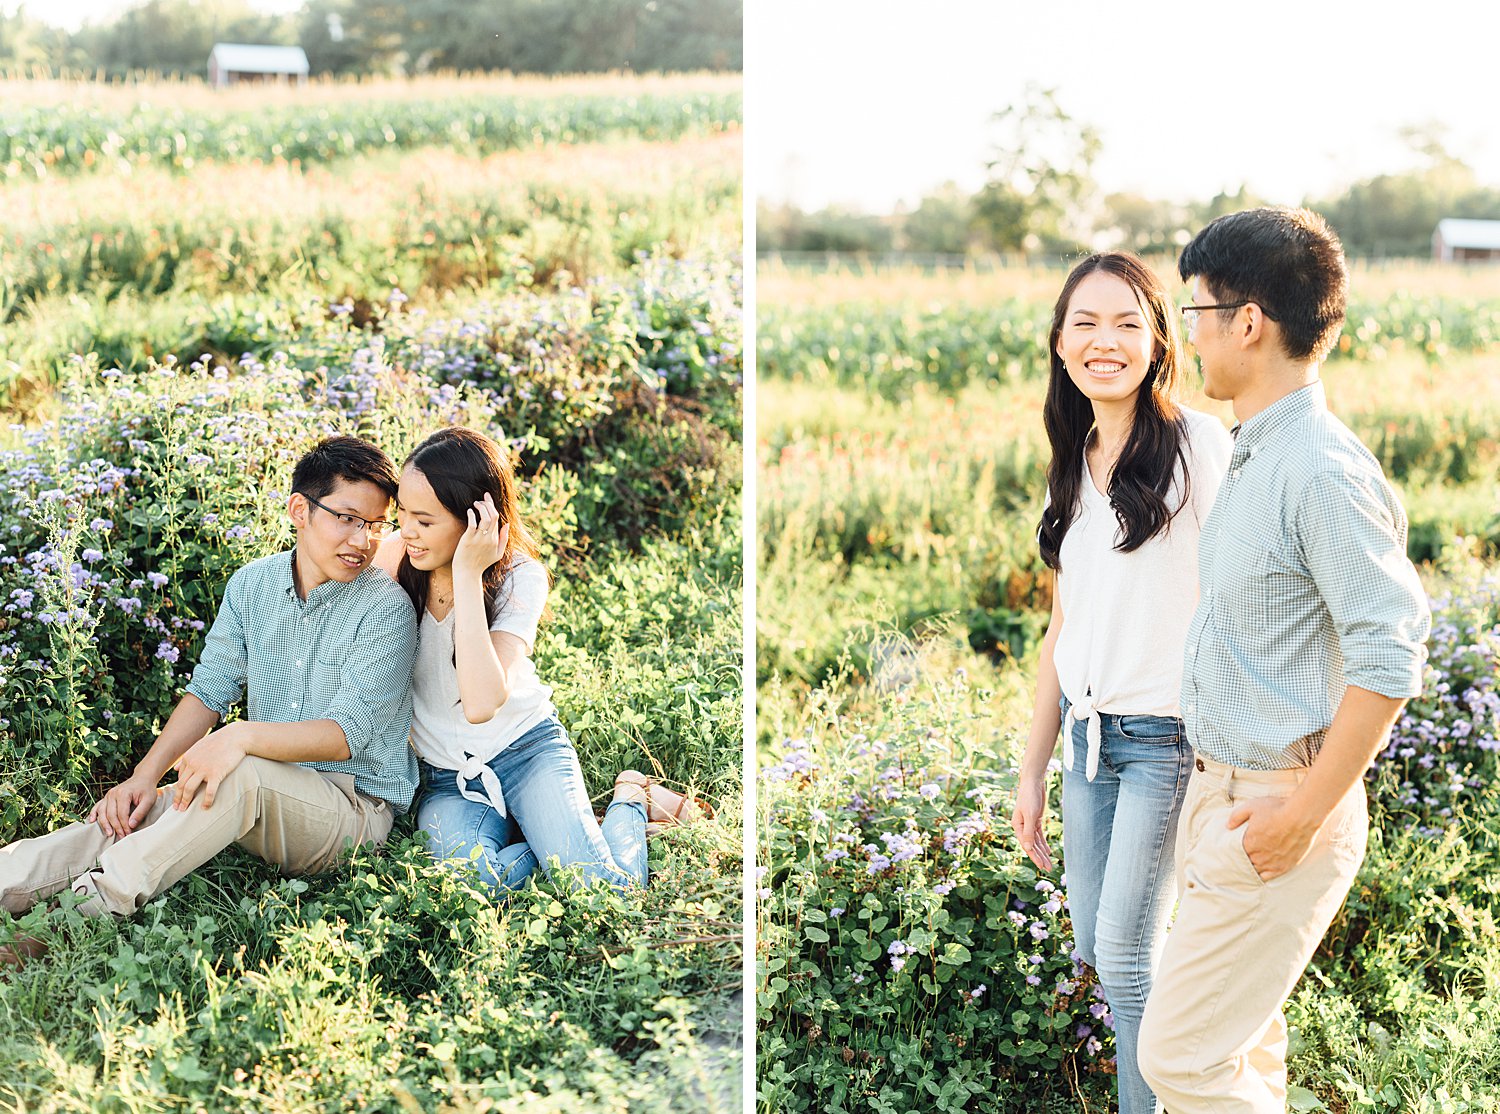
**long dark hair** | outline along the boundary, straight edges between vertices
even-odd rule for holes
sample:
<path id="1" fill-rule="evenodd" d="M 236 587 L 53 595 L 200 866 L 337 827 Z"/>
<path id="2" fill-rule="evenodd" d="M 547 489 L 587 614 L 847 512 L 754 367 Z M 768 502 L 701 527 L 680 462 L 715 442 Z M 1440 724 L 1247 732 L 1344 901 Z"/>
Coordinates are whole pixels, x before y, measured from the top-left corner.
<path id="1" fill-rule="evenodd" d="M 439 502 L 463 523 L 474 503 L 489 494 L 500 516 L 500 526 L 509 524 L 510 530 L 504 554 L 484 573 L 483 584 L 487 614 L 493 614 L 498 595 L 518 551 L 539 560 L 540 552 L 532 533 L 520 517 L 515 476 L 509 458 L 492 439 L 476 431 L 456 426 L 436 431 L 413 450 L 402 467 L 414 467 L 430 484 Z M 409 558 L 404 552 L 395 578 L 413 601 L 419 620 L 425 609 L 428 597 L 430 573 L 412 567 Z"/>
<path id="2" fill-rule="evenodd" d="M 1110 476 L 1108 497 L 1121 529 L 1115 549 L 1131 553 L 1164 529 L 1188 499 L 1185 419 L 1175 400 L 1182 376 L 1181 350 L 1167 293 L 1161 282 L 1139 257 L 1125 251 L 1092 254 L 1077 264 L 1069 275 L 1055 305 L 1049 337 L 1050 374 L 1043 419 L 1053 454 L 1046 473 L 1050 502 L 1042 517 L 1039 535 L 1041 556 L 1050 569 L 1059 570 L 1062 542 L 1078 510 L 1086 444 L 1094 424 L 1093 404 L 1072 381 L 1057 348 L 1070 301 L 1079 283 L 1098 271 L 1121 278 L 1134 290 L 1147 312 L 1156 353 L 1136 396 L 1134 415 L 1127 441 Z M 1169 508 L 1167 497 L 1178 464 L 1182 466 L 1182 501 Z"/>

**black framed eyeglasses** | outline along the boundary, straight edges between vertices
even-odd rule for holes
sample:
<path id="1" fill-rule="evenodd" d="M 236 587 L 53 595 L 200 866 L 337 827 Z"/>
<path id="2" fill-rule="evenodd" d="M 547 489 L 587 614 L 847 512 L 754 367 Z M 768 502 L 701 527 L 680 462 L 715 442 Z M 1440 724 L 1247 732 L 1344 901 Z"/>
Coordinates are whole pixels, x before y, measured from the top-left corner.
<path id="1" fill-rule="evenodd" d="M 1264 305 L 1251 299 L 1243 299 L 1236 302 L 1205 305 L 1188 305 L 1179 307 L 1184 317 L 1185 322 L 1190 328 L 1195 322 L 1198 314 L 1206 311 L 1215 310 L 1236 309 L 1253 303 L 1259 306 L 1263 314 L 1270 320 L 1278 320 L 1277 316 L 1266 309 Z"/>
<path id="2" fill-rule="evenodd" d="M 399 530 L 398 524 L 387 520 L 367 520 L 362 517 L 333 510 L 304 492 L 296 492 L 303 495 L 308 502 L 333 516 L 341 528 L 348 534 L 357 533 L 361 527 L 366 529 L 370 538 L 380 540 Z"/>

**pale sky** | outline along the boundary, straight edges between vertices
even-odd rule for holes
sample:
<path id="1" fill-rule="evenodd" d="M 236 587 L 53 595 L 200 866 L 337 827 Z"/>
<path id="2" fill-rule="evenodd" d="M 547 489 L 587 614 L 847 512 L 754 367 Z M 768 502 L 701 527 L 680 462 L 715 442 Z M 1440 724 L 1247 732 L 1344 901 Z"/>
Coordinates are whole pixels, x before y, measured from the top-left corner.
<path id="1" fill-rule="evenodd" d="M 26 8 L 33 17 L 70 31 L 76 31 L 86 22 L 105 22 L 132 5 L 132 0 L 0 0 L 0 9 L 11 14 L 19 8 Z M 267 12 L 288 12 L 297 10 L 302 6 L 303 0 L 251 0 L 250 7 Z"/>
<path id="2" fill-rule="evenodd" d="M 1462 0 L 1426 0 L 1419 4 L 1268 0 L 1245 4 L 1197 0 L 1026 0 L 931 0 L 924 5 L 877 0 L 747 0 L 747 176 L 758 198 L 814 209 L 833 203 L 883 213 L 953 178 L 968 191 L 980 186 L 993 135 L 989 117 L 1017 97 L 1029 81 L 1057 89 L 1062 109 L 1097 128 L 1104 142 L 1094 173 L 1102 192 L 1131 191 L 1164 200 L 1201 200 L 1245 185 L 1274 204 L 1333 194 L 1357 179 L 1412 168 L 1418 161 L 1396 134 L 1399 126 L 1437 121 L 1447 126 L 1446 143 L 1490 184 L 1500 187 L 1500 95 L 1495 92 L 1493 48 L 1500 42 L 1500 5 Z"/>

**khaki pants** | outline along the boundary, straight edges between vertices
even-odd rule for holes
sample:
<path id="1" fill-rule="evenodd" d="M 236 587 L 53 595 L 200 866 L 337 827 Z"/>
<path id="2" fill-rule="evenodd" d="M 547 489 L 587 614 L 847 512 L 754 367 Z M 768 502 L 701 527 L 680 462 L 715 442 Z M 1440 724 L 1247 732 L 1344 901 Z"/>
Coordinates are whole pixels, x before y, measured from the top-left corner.
<path id="1" fill-rule="evenodd" d="M 325 774 L 299 765 L 248 756 L 220 784 L 212 807 L 202 808 L 202 794 L 183 812 L 172 808 L 172 793 L 164 786 L 140 827 L 120 839 L 105 835 L 97 824 L 80 822 L 38 838 L 19 841 L 0 849 L 0 907 L 18 914 L 69 886 L 86 899 L 77 908 L 87 915 L 130 914 L 234 842 L 289 874 L 313 873 L 333 865 L 347 844 L 384 843 L 394 819 L 389 803 L 356 792 L 351 774 Z"/>
<path id="2" fill-rule="evenodd" d="M 1365 790 L 1361 781 L 1341 800 L 1318 833 L 1306 858 L 1287 874 L 1262 882 L 1243 848 L 1244 826 L 1229 831 L 1225 824 L 1237 801 L 1252 797 L 1288 797 L 1305 778 L 1308 770 L 1244 771 L 1198 755 L 1177 833 L 1177 862 L 1180 902 L 1142 1020 L 1138 1055 L 1141 1072 L 1169 1114 L 1283 1114 L 1286 1108 L 1286 1028 L 1282 1007 L 1342 903 L 1363 859 L 1368 832 Z"/>

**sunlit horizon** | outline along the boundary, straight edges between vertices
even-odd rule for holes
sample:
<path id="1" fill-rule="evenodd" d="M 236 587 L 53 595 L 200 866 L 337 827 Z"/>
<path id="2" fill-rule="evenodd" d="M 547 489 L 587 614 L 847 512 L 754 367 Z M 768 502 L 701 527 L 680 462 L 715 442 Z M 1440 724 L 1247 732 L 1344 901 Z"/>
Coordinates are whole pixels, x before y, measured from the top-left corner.
<path id="1" fill-rule="evenodd" d="M 1488 73 L 1441 44 L 1500 42 L 1500 10 L 1436 0 L 1405 20 L 1363 9 L 1270 0 L 1251 9 L 1165 4 L 1155 13 L 1098 0 L 1026 8 L 953 0 L 920 10 L 882 0 L 821 0 L 817 5 L 795 5 L 789 0 L 759 0 L 747 5 L 747 97 L 754 124 L 747 150 L 748 183 L 761 201 L 812 210 L 834 205 L 875 214 L 909 206 L 950 180 L 969 193 L 984 183 L 993 132 L 990 118 L 1022 93 L 1028 83 L 1055 90 L 1064 111 L 1099 130 L 1104 144 L 1093 170 L 1100 193 L 1130 192 L 1165 201 L 1202 201 L 1243 188 L 1276 204 L 1336 195 L 1358 180 L 1418 168 L 1424 160 L 1400 135 L 1402 127 L 1430 130 L 1486 184 L 1500 185 L 1500 140 L 1493 121 Z"/>

